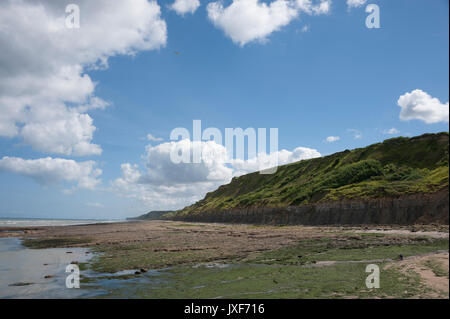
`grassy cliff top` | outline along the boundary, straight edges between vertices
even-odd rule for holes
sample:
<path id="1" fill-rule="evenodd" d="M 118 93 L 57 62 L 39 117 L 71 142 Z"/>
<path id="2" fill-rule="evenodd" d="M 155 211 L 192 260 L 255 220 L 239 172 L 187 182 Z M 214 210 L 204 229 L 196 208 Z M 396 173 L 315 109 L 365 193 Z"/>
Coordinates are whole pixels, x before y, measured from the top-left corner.
<path id="1" fill-rule="evenodd" d="M 223 210 L 235 208 L 296 206 L 306 204 L 347 199 L 366 198 L 394 197 L 406 194 L 435 192 L 444 188 L 448 187 L 449 175 L 449 134 L 445 132 L 436 134 L 427 134 L 410 138 L 403 137 L 388 139 L 381 143 L 374 144 L 367 147 L 344 151 L 327 156 L 298 162 L 278 167 L 277 173 L 270 175 L 263 175 L 257 172 L 234 178 L 229 184 L 221 186 L 215 191 L 207 194 L 205 198 L 190 206 L 175 213 L 182 215 L 214 210 Z"/>

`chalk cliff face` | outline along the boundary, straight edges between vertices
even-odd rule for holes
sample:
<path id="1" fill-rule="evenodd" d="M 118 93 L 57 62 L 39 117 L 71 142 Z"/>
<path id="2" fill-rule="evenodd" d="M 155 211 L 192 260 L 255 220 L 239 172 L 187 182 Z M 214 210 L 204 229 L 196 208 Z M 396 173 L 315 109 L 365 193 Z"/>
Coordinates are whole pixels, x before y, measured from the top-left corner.
<path id="1" fill-rule="evenodd" d="M 203 212 L 181 216 L 176 216 L 171 219 L 196 222 L 215 222 L 284 225 L 353 225 L 376 224 L 386 225 L 390 224 L 403 225 L 438 223 L 449 224 L 449 191 L 446 189 L 432 194 L 420 194 L 406 195 L 395 198 L 385 198 L 361 200 L 347 200 L 298 206 L 291 206 L 283 208 L 268 208 L 262 207 Z"/>
<path id="2" fill-rule="evenodd" d="M 233 179 L 230 184 L 221 186 L 215 191 L 207 194 L 205 198 L 181 210 L 165 215 L 166 218 L 190 221 L 221 222 L 267 224 L 294 224 L 317 225 L 346 224 L 404 224 L 440 222 L 448 224 L 449 216 L 449 133 L 438 133 L 409 138 L 395 138 L 363 148 L 341 152 L 324 157 L 303 161 L 279 167 L 276 173 L 271 175 L 262 175 L 256 172 Z"/>

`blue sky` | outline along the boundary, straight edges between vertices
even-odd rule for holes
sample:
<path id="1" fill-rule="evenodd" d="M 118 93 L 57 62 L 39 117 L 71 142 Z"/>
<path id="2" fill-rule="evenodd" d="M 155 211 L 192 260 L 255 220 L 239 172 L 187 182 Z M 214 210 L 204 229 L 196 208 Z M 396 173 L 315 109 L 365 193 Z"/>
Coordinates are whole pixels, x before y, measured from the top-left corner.
<path id="1" fill-rule="evenodd" d="M 162 13 L 154 19 L 166 22 L 166 38 L 153 47 L 124 41 L 125 45 L 135 48 L 133 54 L 121 48 L 102 51 L 102 41 L 95 38 L 95 43 L 108 59 L 108 66 L 95 70 L 83 59 L 75 56 L 72 64 L 83 65 L 80 76 L 87 75 L 96 86 L 86 95 L 88 100 L 95 95 L 110 105 L 105 107 L 91 107 L 81 114 L 89 114 L 96 129 L 88 142 L 101 146 L 101 154 L 90 153 L 60 152 L 54 146 L 44 147 L 38 146 L 40 135 L 34 130 L 35 139 L 25 134 L 23 127 L 32 124 L 15 119 L 19 134 L 0 134 L 0 187 L 0 216 L 22 217 L 95 218 L 125 218 L 152 210 L 180 208 L 194 201 L 227 180 L 227 176 L 198 185 L 151 182 L 147 184 L 128 175 L 150 176 L 145 169 L 171 169 L 171 165 L 153 166 L 161 159 L 162 144 L 168 142 L 170 132 L 177 127 L 192 129 L 192 120 L 200 119 L 204 128 L 266 128 L 275 127 L 279 129 L 279 148 L 291 151 L 299 147 L 315 150 L 322 155 L 368 145 L 395 136 L 413 136 L 428 132 L 448 131 L 449 43 L 448 0 L 427 0 L 368 1 L 360 6 L 349 8 L 345 1 L 329 1 L 330 6 L 327 12 L 318 14 L 300 12 L 286 24 L 264 36 L 249 40 L 243 46 L 235 41 L 224 31 L 240 27 L 238 19 L 214 24 L 206 7 L 212 1 L 200 0 L 201 5 L 192 13 L 179 14 L 168 6 L 174 1 L 158 1 Z M 41 169 L 36 163 L 8 162 L 5 157 L 27 161 L 47 158 L 72 160 L 76 163 L 91 161 L 102 171 L 94 185 L 80 186 L 80 178 L 67 179 L 60 174 Z M 366 16 L 365 8 L 370 2 L 380 6 L 381 25 L 380 29 L 368 29 L 365 24 Z M 1 11 L 13 10 L 6 4 L 0 6 L 0 43 L 13 41 L 11 34 L 3 30 Z M 425 116 L 416 114 L 410 108 L 418 98 L 429 111 Z M 15 55 L 0 55 L 1 69 L 13 64 L 8 59 L 26 59 Z M 404 105 L 405 115 L 401 119 L 398 99 L 411 92 Z M 81 103 L 65 97 L 57 100 L 69 108 Z M 0 94 L 6 97 L 12 96 L 7 86 L 0 83 Z M 147 134 L 163 139 L 159 141 L 148 141 Z M 434 111 L 447 108 L 446 118 Z M 58 17 L 57 11 L 50 3 L 48 10 Z M 110 33 L 115 31 L 114 21 L 131 22 L 113 19 Z M 327 142 L 327 137 L 340 137 L 335 142 Z M 21 11 L 34 4 L 25 1 Z M 83 26 L 83 6 L 81 2 L 81 31 Z M 226 9 L 233 1 L 224 1 L 223 5 Z M 31 73 L 37 77 L 45 78 L 43 74 Z M 148 1 L 138 1 L 144 7 Z M 16 33 L 15 40 L 23 39 Z M 120 166 L 129 163 L 129 169 Z M 14 51 L 20 53 L 21 45 Z M 181 198 L 171 199 L 181 193 Z M 28 72 L 26 65 L 21 72 Z"/>

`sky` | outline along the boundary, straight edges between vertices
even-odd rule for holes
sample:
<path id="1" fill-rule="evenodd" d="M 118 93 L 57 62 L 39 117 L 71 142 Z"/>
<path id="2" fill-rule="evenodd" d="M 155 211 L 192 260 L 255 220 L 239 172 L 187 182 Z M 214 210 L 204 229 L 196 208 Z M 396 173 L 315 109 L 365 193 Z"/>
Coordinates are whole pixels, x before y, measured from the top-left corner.
<path id="1" fill-rule="evenodd" d="M 185 128 L 193 133 L 193 120 L 200 120 L 203 128 L 215 127 L 224 134 L 226 128 L 278 128 L 278 152 L 274 153 L 283 164 L 365 146 L 398 136 L 411 136 L 448 130 L 449 120 L 449 0 L 271 0 L 169 0 L 165 1 L 135 0 L 0 0 L 0 203 L 0 217 L 124 219 L 154 210 L 180 209 L 195 202 L 236 176 L 255 171 L 263 157 L 231 158 L 221 143 L 202 141 L 197 144 L 181 140 L 171 141 L 170 134 L 176 128 Z M 198 146 L 210 149 L 215 154 L 210 162 L 175 164 L 170 158 L 171 147 L 185 147 L 190 150 Z M 365 19 L 375 11 L 365 12 L 373 3 L 379 7 L 379 28 L 368 28 Z M 76 10 L 66 10 L 69 4 L 75 4 L 79 10 L 79 26 Z"/>

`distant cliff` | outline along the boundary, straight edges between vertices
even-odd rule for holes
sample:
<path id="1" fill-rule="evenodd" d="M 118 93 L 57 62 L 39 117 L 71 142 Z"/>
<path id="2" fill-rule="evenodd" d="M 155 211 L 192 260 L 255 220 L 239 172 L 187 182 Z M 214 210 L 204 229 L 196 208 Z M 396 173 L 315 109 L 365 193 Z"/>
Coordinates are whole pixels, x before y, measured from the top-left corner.
<path id="1" fill-rule="evenodd" d="M 162 216 L 166 214 L 173 212 L 171 211 L 152 211 L 148 213 L 137 217 L 131 218 L 127 218 L 127 220 L 158 220 L 163 219 Z"/>
<path id="2" fill-rule="evenodd" d="M 324 157 L 299 162 L 279 167 L 277 173 L 270 175 L 262 175 L 257 172 L 232 179 L 230 184 L 221 186 L 215 191 L 207 194 L 203 200 L 181 210 L 167 214 L 163 217 L 178 220 L 245 223 L 298 224 L 406 224 L 439 222 L 448 224 L 449 206 L 448 196 L 449 166 L 449 133 L 437 133 L 408 138 L 403 137 L 390 139 L 364 148 L 349 150 Z"/>

